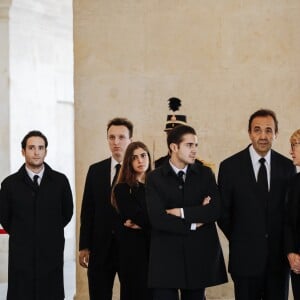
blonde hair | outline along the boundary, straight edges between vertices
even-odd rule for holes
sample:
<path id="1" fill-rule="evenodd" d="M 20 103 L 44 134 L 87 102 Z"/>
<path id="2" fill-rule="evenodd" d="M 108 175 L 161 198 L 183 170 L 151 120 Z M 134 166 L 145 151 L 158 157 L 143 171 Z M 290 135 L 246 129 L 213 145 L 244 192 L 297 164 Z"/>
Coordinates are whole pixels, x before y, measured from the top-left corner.
<path id="1" fill-rule="evenodd" d="M 297 142 L 300 142 L 300 129 L 298 129 L 291 135 L 290 140 L 291 143 Z"/>

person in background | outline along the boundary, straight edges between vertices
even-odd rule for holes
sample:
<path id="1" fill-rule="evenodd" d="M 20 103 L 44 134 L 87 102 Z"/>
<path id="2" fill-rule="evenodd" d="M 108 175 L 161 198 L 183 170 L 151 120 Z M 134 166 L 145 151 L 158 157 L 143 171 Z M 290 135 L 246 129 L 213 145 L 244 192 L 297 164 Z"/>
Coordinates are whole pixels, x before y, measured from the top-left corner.
<path id="1" fill-rule="evenodd" d="M 185 115 L 181 115 L 175 114 L 176 110 L 177 112 L 181 106 L 181 102 L 180 98 L 172 97 L 168 99 L 169 105 L 168 104 L 169 108 L 173 113 L 171 115 L 167 115 L 167 120 L 166 122 L 164 131 L 166 132 L 166 136 L 168 136 L 171 131 L 171 130 L 180 125 L 187 125 L 187 118 Z M 154 163 L 155 168 L 161 167 L 164 163 L 168 163 L 170 158 L 170 154 L 168 151 L 168 154 L 159 158 L 159 159 L 155 160 Z M 214 169 L 214 164 L 212 163 L 207 162 L 201 159 L 201 160 L 196 158 L 195 162 L 205 166 L 210 167 L 213 171 Z"/>
<path id="2" fill-rule="evenodd" d="M 8 289 L 7 294 L 7 300 L 64 300 L 63 268 L 64 254 L 64 228 L 69 222 L 73 214 L 73 203 L 71 190 L 69 182 L 65 175 L 51 169 L 49 165 L 44 162 L 47 152 L 48 141 L 45 135 L 39 131 L 34 130 L 25 135 L 21 143 L 25 163 L 17 172 L 9 176 L 2 182 L 0 192 L 0 223 L 9 235 Z"/>
<path id="3" fill-rule="evenodd" d="M 289 180 L 295 173 L 295 168 L 290 160 L 272 149 L 272 145 L 278 133 L 278 122 L 274 112 L 267 109 L 260 109 L 250 116 L 248 124 L 248 132 L 251 143 L 247 148 L 221 162 L 218 177 L 218 183 L 222 202 L 221 216 L 218 221 L 219 226 L 229 241 L 229 268 L 234 284 L 235 300 L 257 300 L 261 299 L 268 300 L 283 300 L 288 298 L 288 271 L 286 258 L 284 254 L 284 247 L 283 236 L 285 197 Z"/>
<path id="4" fill-rule="evenodd" d="M 146 199 L 150 222 L 152 227 L 151 234 L 149 269 L 149 285 L 153 290 L 153 300 L 178 300 L 180 291 L 182 300 L 199 300 L 204 298 L 205 288 L 227 282 L 227 278 L 224 260 L 215 223 L 219 216 L 220 210 L 219 194 L 214 175 L 211 169 L 195 162 L 198 145 L 198 139 L 195 131 L 191 126 L 181 125 L 174 128 L 169 134 L 167 140 L 170 156 L 170 160 L 147 175 L 146 188 Z"/>
<path id="5" fill-rule="evenodd" d="M 297 175 L 293 177 L 289 186 L 287 197 L 287 212 L 285 220 L 285 249 L 288 259 L 291 271 L 291 281 L 294 299 L 299 300 L 300 298 L 300 172 Z M 295 166 L 300 166 L 300 128 L 291 135 L 290 139 L 291 147 L 290 152 Z"/>
<path id="6" fill-rule="evenodd" d="M 130 144 L 127 148 L 117 182 L 112 195 L 112 203 L 120 215 L 124 228 L 119 231 L 120 249 L 120 272 L 123 286 L 122 290 L 123 300 L 151 300 L 151 290 L 147 287 L 150 233 L 150 227 L 146 205 L 145 194 L 145 181 L 146 175 L 151 169 L 151 162 L 149 150 L 144 143 L 137 141 Z"/>
<path id="7" fill-rule="evenodd" d="M 121 223 L 118 215 L 111 204 L 111 189 L 114 184 L 121 166 L 127 146 L 132 142 L 133 124 L 125 118 L 114 118 L 107 123 L 107 140 L 112 156 L 90 166 L 87 174 L 84 191 L 81 210 L 81 219 L 79 241 L 79 262 L 82 267 L 87 268 L 90 300 L 111 300 L 115 275 L 119 272 L 119 245 L 116 236 L 116 232 L 120 229 Z M 120 299 L 122 300 L 122 283 L 119 275 L 121 286 L 121 295 Z"/>
<path id="8" fill-rule="evenodd" d="M 165 130 L 167 137 L 173 128 L 174 129 L 176 126 L 181 125 L 187 125 L 186 115 L 181 115 L 175 114 L 176 110 L 177 112 L 181 106 L 181 102 L 180 98 L 172 97 L 168 99 L 169 105 L 168 103 L 169 109 L 173 112 L 171 115 L 167 115 L 167 120 L 166 122 L 164 132 Z M 156 169 L 157 168 L 164 164 L 164 163 L 169 161 L 170 157 L 170 156 L 169 152 L 167 155 L 163 156 L 158 159 L 154 161 L 154 165 Z"/>

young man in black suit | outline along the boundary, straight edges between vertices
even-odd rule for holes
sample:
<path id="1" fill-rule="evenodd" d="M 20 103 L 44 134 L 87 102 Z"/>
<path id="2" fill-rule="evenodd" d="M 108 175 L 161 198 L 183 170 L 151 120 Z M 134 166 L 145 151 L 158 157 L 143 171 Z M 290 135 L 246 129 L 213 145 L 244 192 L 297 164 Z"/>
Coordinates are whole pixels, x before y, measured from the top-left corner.
<path id="1" fill-rule="evenodd" d="M 226 271 L 215 223 L 220 213 L 219 194 L 215 179 L 211 169 L 195 162 L 198 144 L 196 133 L 193 128 L 185 125 L 181 125 L 174 128 L 169 134 L 167 139 L 170 156 L 169 161 L 148 174 L 146 182 L 146 198 L 150 221 L 152 226 L 150 252 L 149 271 L 149 284 L 153 291 L 154 300 L 179 300 L 178 290 L 181 290 L 181 300 L 196 300 L 203 299 L 205 287 L 221 284 L 227 281 Z"/>
<path id="2" fill-rule="evenodd" d="M 222 205 L 221 215 L 218 224 L 226 236 L 229 242 L 229 271 L 234 282 L 235 294 L 235 299 L 240 300 L 283 300 L 288 298 L 288 280 L 287 263 L 283 247 L 283 223 L 285 198 L 288 182 L 295 173 L 295 168 L 290 160 L 271 149 L 272 144 L 278 133 L 278 122 L 274 112 L 266 109 L 261 109 L 251 115 L 248 124 L 248 133 L 252 144 L 245 149 L 223 161 L 220 165 L 218 180 Z"/>
<path id="3" fill-rule="evenodd" d="M 124 118 L 115 118 L 108 123 L 107 128 L 107 137 L 108 143 L 112 156 L 100 162 L 91 165 L 88 171 L 85 186 L 82 203 L 81 214 L 81 222 L 79 242 L 79 262 L 81 266 L 88 269 L 88 277 L 90 300 L 112 300 L 113 285 L 115 276 L 119 269 L 118 242 L 116 239 L 115 231 L 121 229 L 121 224 L 115 209 L 111 206 L 111 188 L 115 181 L 116 175 L 122 162 L 126 149 L 132 139 L 133 126 L 131 122 Z M 121 284 L 121 300 L 122 298 L 122 282 Z"/>
<path id="4" fill-rule="evenodd" d="M 34 130 L 29 132 L 22 140 L 22 153 L 25 159 L 23 166 L 15 173 L 7 177 L 1 184 L 0 197 L 0 223 L 9 235 L 9 263 L 7 300 L 36 300 L 40 299 L 51 300 L 64 300 L 63 268 L 64 254 L 64 228 L 69 222 L 73 214 L 73 203 L 71 189 L 68 180 L 65 175 L 52 169 L 44 161 L 47 154 L 48 142 L 46 136 L 39 131 Z"/>

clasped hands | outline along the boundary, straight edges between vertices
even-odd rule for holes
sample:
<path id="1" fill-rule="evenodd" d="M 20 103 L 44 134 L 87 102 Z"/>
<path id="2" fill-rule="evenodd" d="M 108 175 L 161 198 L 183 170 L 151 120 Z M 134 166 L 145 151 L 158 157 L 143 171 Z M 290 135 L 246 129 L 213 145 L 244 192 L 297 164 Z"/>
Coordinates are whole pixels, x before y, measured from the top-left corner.
<path id="1" fill-rule="evenodd" d="M 132 229 L 141 229 L 143 228 L 133 222 L 132 220 L 128 219 L 124 222 L 126 223 L 123 223 L 124 226 Z"/>
<path id="2" fill-rule="evenodd" d="M 171 208 L 173 209 L 168 209 L 167 208 L 166 213 L 177 217 L 181 217 L 181 208 Z M 202 202 L 202 206 L 208 205 L 210 202 L 211 198 L 212 197 L 208 196 L 204 198 Z M 203 223 L 196 223 L 196 227 L 198 228 L 202 226 L 203 225 L 205 224 Z"/>

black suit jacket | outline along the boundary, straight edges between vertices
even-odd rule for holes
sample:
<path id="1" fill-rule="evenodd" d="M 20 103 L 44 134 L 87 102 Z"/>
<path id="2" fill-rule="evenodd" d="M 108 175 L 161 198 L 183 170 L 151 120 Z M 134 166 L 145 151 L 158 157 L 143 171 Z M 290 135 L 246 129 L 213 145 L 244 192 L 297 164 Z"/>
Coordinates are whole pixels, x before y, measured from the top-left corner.
<path id="1" fill-rule="evenodd" d="M 149 283 L 151 288 L 174 288 L 195 289 L 220 284 L 227 281 L 225 266 L 216 228 L 215 222 L 219 215 L 220 210 L 218 189 L 212 171 L 199 163 L 190 165 L 187 170 L 183 193 L 178 178 L 168 162 L 161 167 L 154 170 L 147 175 L 146 190 L 146 200 L 148 208 L 150 222 L 152 226 L 150 251 L 149 272 Z M 165 210 L 171 208 L 180 208 L 184 208 L 185 219 L 166 214 Z M 192 223 L 206 223 L 195 231 L 190 230 Z M 212 198 L 210 204 L 203 206 L 202 202 L 207 195 Z"/>
<path id="2" fill-rule="evenodd" d="M 79 243 L 79 250 L 86 249 L 90 249 L 90 259 L 89 264 L 91 268 L 95 264 L 102 264 L 107 256 L 109 249 L 113 233 L 117 228 L 119 224 L 118 220 L 119 220 L 117 213 L 111 204 L 111 185 L 110 181 L 111 167 L 111 157 L 100 162 L 91 165 L 88 171 L 86 179 L 82 203 L 81 214 L 81 221 Z"/>
<path id="3" fill-rule="evenodd" d="M 300 172 L 295 176 L 294 176 L 289 187 L 287 198 L 287 209 L 285 223 L 285 248 L 286 254 L 291 253 L 300 253 Z"/>
<path id="4" fill-rule="evenodd" d="M 295 168 L 290 160 L 271 149 L 271 167 L 270 190 L 267 196 L 262 199 L 257 184 L 248 147 L 242 151 L 223 161 L 220 165 L 218 180 L 221 197 L 222 206 L 221 215 L 218 224 L 228 239 L 229 241 L 229 271 L 232 275 L 241 276 L 252 276 L 261 275 L 264 271 L 268 264 L 269 270 L 278 271 L 282 269 L 286 263 L 283 248 L 283 225 L 285 198 L 288 182 L 295 172 Z"/>

